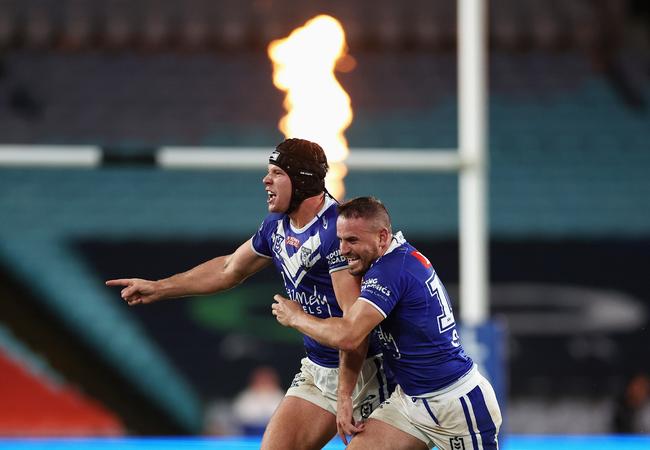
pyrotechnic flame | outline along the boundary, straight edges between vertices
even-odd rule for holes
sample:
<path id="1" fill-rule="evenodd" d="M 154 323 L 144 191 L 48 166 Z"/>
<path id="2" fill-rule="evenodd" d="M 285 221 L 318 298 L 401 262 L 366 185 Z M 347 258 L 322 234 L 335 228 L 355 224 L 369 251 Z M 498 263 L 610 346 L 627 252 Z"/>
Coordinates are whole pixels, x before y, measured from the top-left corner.
<path id="1" fill-rule="evenodd" d="M 327 189 L 340 201 L 345 195 L 343 180 L 347 172 L 344 162 L 349 152 L 347 142 L 343 133 L 352 121 L 352 112 L 350 98 L 336 79 L 334 73 L 337 62 L 346 56 L 347 50 L 344 31 L 340 23 L 331 16 L 319 15 L 293 31 L 288 37 L 271 42 L 268 48 L 268 54 L 274 64 L 273 79 L 275 87 L 287 93 L 283 104 L 288 113 L 279 121 L 279 128 L 287 138 L 292 137 L 304 138 L 319 143 L 326 152 L 330 168 L 326 181 Z"/>

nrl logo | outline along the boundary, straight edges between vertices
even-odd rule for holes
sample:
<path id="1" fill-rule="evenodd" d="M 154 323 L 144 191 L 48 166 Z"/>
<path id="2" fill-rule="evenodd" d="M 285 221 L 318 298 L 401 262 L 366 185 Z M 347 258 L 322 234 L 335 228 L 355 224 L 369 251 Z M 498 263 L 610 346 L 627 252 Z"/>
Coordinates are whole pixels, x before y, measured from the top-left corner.
<path id="1" fill-rule="evenodd" d="M 373 410 L 373 407 L 371 403 L 365 403 L 361 405 L 360 410 L 362 419 L 368 419 L 371 414 Z"/>
<path id="2" fill-rule="evenodd" d="M 453 450 L 465 450 L 464 440 L 463 437 L 457 437 L 450 438 L 450 445 Z"/>
<path id="3" fill-rule="evenodd" d="M 284 240 L 284 237 L 278 234 L 275 234 L 274 237 L 274 246 L 273 248 L 274 252 L 279 254 L 281 250 L 281 246 Z"/>

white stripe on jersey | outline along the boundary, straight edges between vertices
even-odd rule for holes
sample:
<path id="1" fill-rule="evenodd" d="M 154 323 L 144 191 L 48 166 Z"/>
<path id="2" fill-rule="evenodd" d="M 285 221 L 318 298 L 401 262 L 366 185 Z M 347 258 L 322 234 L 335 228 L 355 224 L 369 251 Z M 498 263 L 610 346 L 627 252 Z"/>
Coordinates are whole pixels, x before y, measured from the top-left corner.
<path id="1" fill-rule="evenodd" d="M 279 245 L 279 255 L 282 260 L 282 264 L 284 271 L 288 274 L 292 284 L 296 287 L 298 286 L 307 272 L 308 268 L 314 265 L 321 257 L 318 251 L 321 245 L 320 234 L 316 233 L 303 243 L 296 253 L 290 257 L 287 252 L 285 244 Z M 281 236 L 286 243 L 286 233 L 284 229 L 283 221 L 279 219 L 277 228 L 275 233 Z M 302 254 L 301 250 L 304 248 L 309 249 L 309 267 L 303 265 Z"/>
<path id="2" fill-rule="evenodd" d="M 379 311 L 384 318 L 388 317 L 387 316 L 385 312 L 377 305 L 373 302 L 365 298 L 361 297 L 359 297 L 358 300 L 361 300 L 369 304 L 374 307 L 377 311 Z"/>

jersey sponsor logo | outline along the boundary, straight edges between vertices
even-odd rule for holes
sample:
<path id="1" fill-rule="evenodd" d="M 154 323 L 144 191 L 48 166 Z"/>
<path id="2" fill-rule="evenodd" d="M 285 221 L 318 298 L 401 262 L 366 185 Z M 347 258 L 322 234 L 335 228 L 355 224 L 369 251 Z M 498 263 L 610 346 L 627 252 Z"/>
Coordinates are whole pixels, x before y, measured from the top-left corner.
<path id="1" fill-rule="evenodd" d="M 301 243 L 300 242 L 298 239 L 292 236 L 288 236 L 287 235 L 286 240 L 287 245 L 290 245 L 296 248 L 300 248 Z"/>
<path id="2" fill-rule="evenodd" d="M 364 290 L 371 289 L 381 293 L 389 298 L 391 295 L 391 291 L 387 288 L 379 283 L 378 278 L 371 278 L 363 280 L 361 288 L 362 292 Z"/>
<path id="3" fill-rule="evenodd" d="M 317 233 L 309 237 L 299 248 L 297 252 L 290 256 L 287 251 L 286 246 L 282 245 L 285 240 L 286 235 L 282 221 L 278 221 L 278 225 L 275 233 L 273 250 L 276 256 L 280 260 L 283 271 L 283 277 L 286 286 L 288 280 L 295 288 L 299 285 L 309 269 L 314 266 L 321 256 L 318 250 L 321 246 L 320 235 Z"/>
<path id="4" fill-rule="evenodd" d="M 300 304 L 305 312 L 309 314 L 321 317 L 332 317 L 331 309 L 326 295 L 322 294 L 318 291 L 318 288 L 315 284 L 311 293 L 303 291 L 299 291 L 295 289 L 287 288 L 288 297 L 292 300 Z"/>
<path id="5" fill-rule="evenodd" d="M 345 257 L 341 255 L 341 253 L 340 249 L 338 249 L 326 255 L 327 262 L 329 266 L 332 266 L 336 264 L 342 263 L 346 263 L 347 261 Z"/>
<path id="6" fill-rule="evenodd" d="M 465 450 L 464 438 L 459 436 L 454 437 L 450 438 L 450 445 L 451 449 L 456 450 Z"/>

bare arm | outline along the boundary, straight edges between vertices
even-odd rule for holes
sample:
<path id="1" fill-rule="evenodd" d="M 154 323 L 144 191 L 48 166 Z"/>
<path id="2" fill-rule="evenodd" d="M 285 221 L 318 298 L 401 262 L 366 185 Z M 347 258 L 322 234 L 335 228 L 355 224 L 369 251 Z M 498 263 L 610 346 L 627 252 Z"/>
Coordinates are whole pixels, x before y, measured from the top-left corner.
<path id="1" fill-rule="evenodd" d="M 358 348 L 351 351 L 340 351 L 340 355 L 342 363 L 340 367 L 339 386 L 339 393 L 342 388 L 344 392 L 351 393 L 356 385 L 356 380 L 366 355 L 367 351 L 367 342 L 362 342 Z M 332 282 L 337 300 L 345 316 L 356 301 L 360 294 L 360 277 L 351 275 L 346 269 L 331 273 Z M 349 369 L 354 373 L 345 378 L 343 375 L 347 371 L 343 369 Z M 345 383 L 346 379 L 350 383 Z"/>
<path id="2" fill-rule="evenodd" d="M 367 354 L 368 344 L 367 336 L 357 349 L 350 351 L 339 350 L 339 369 L 337 411 L 337 430 L 344 444 L 347 445 L 347 436 L 362 430 L 355 422 L 353 418 L 353 412 L 352 395 Z M 360 294 L 360 277 L 353 276 L 346 269 L 331 273 L 332 281 L 337 300 L 345 316 Z"/>
<path id="3" fill-rule="evenodd" d="M 217 257 L 201 264 L 189 270 L 158 281 L 152 281 L 134 278 L 107 280 L 106 286 L 122 286 L 121 297 L 130 305 L 150 303 L 162 299 L 217 293 L 234 287 L 269 264 L 271 260 L 258 255 L 252 250 L 250 239 L 241 245 L 235 252 L 229 255 Z"/>
<path id="4" fill-rule="evenodd" d="M 384 319 L 380 312 L 375 308 L 364 301 L 355 301 L 343 317 L 333 317 L 325 319 L 320 319 L 304 312 L 300 305 L 280 295 L 274 295 L 275 302 L 272 306 L 272 313 L 282 325 L 292 327 L 314 339 L 324 345 L 347 351 L 353 351 L 358 348 L 373 328 Z"/>

